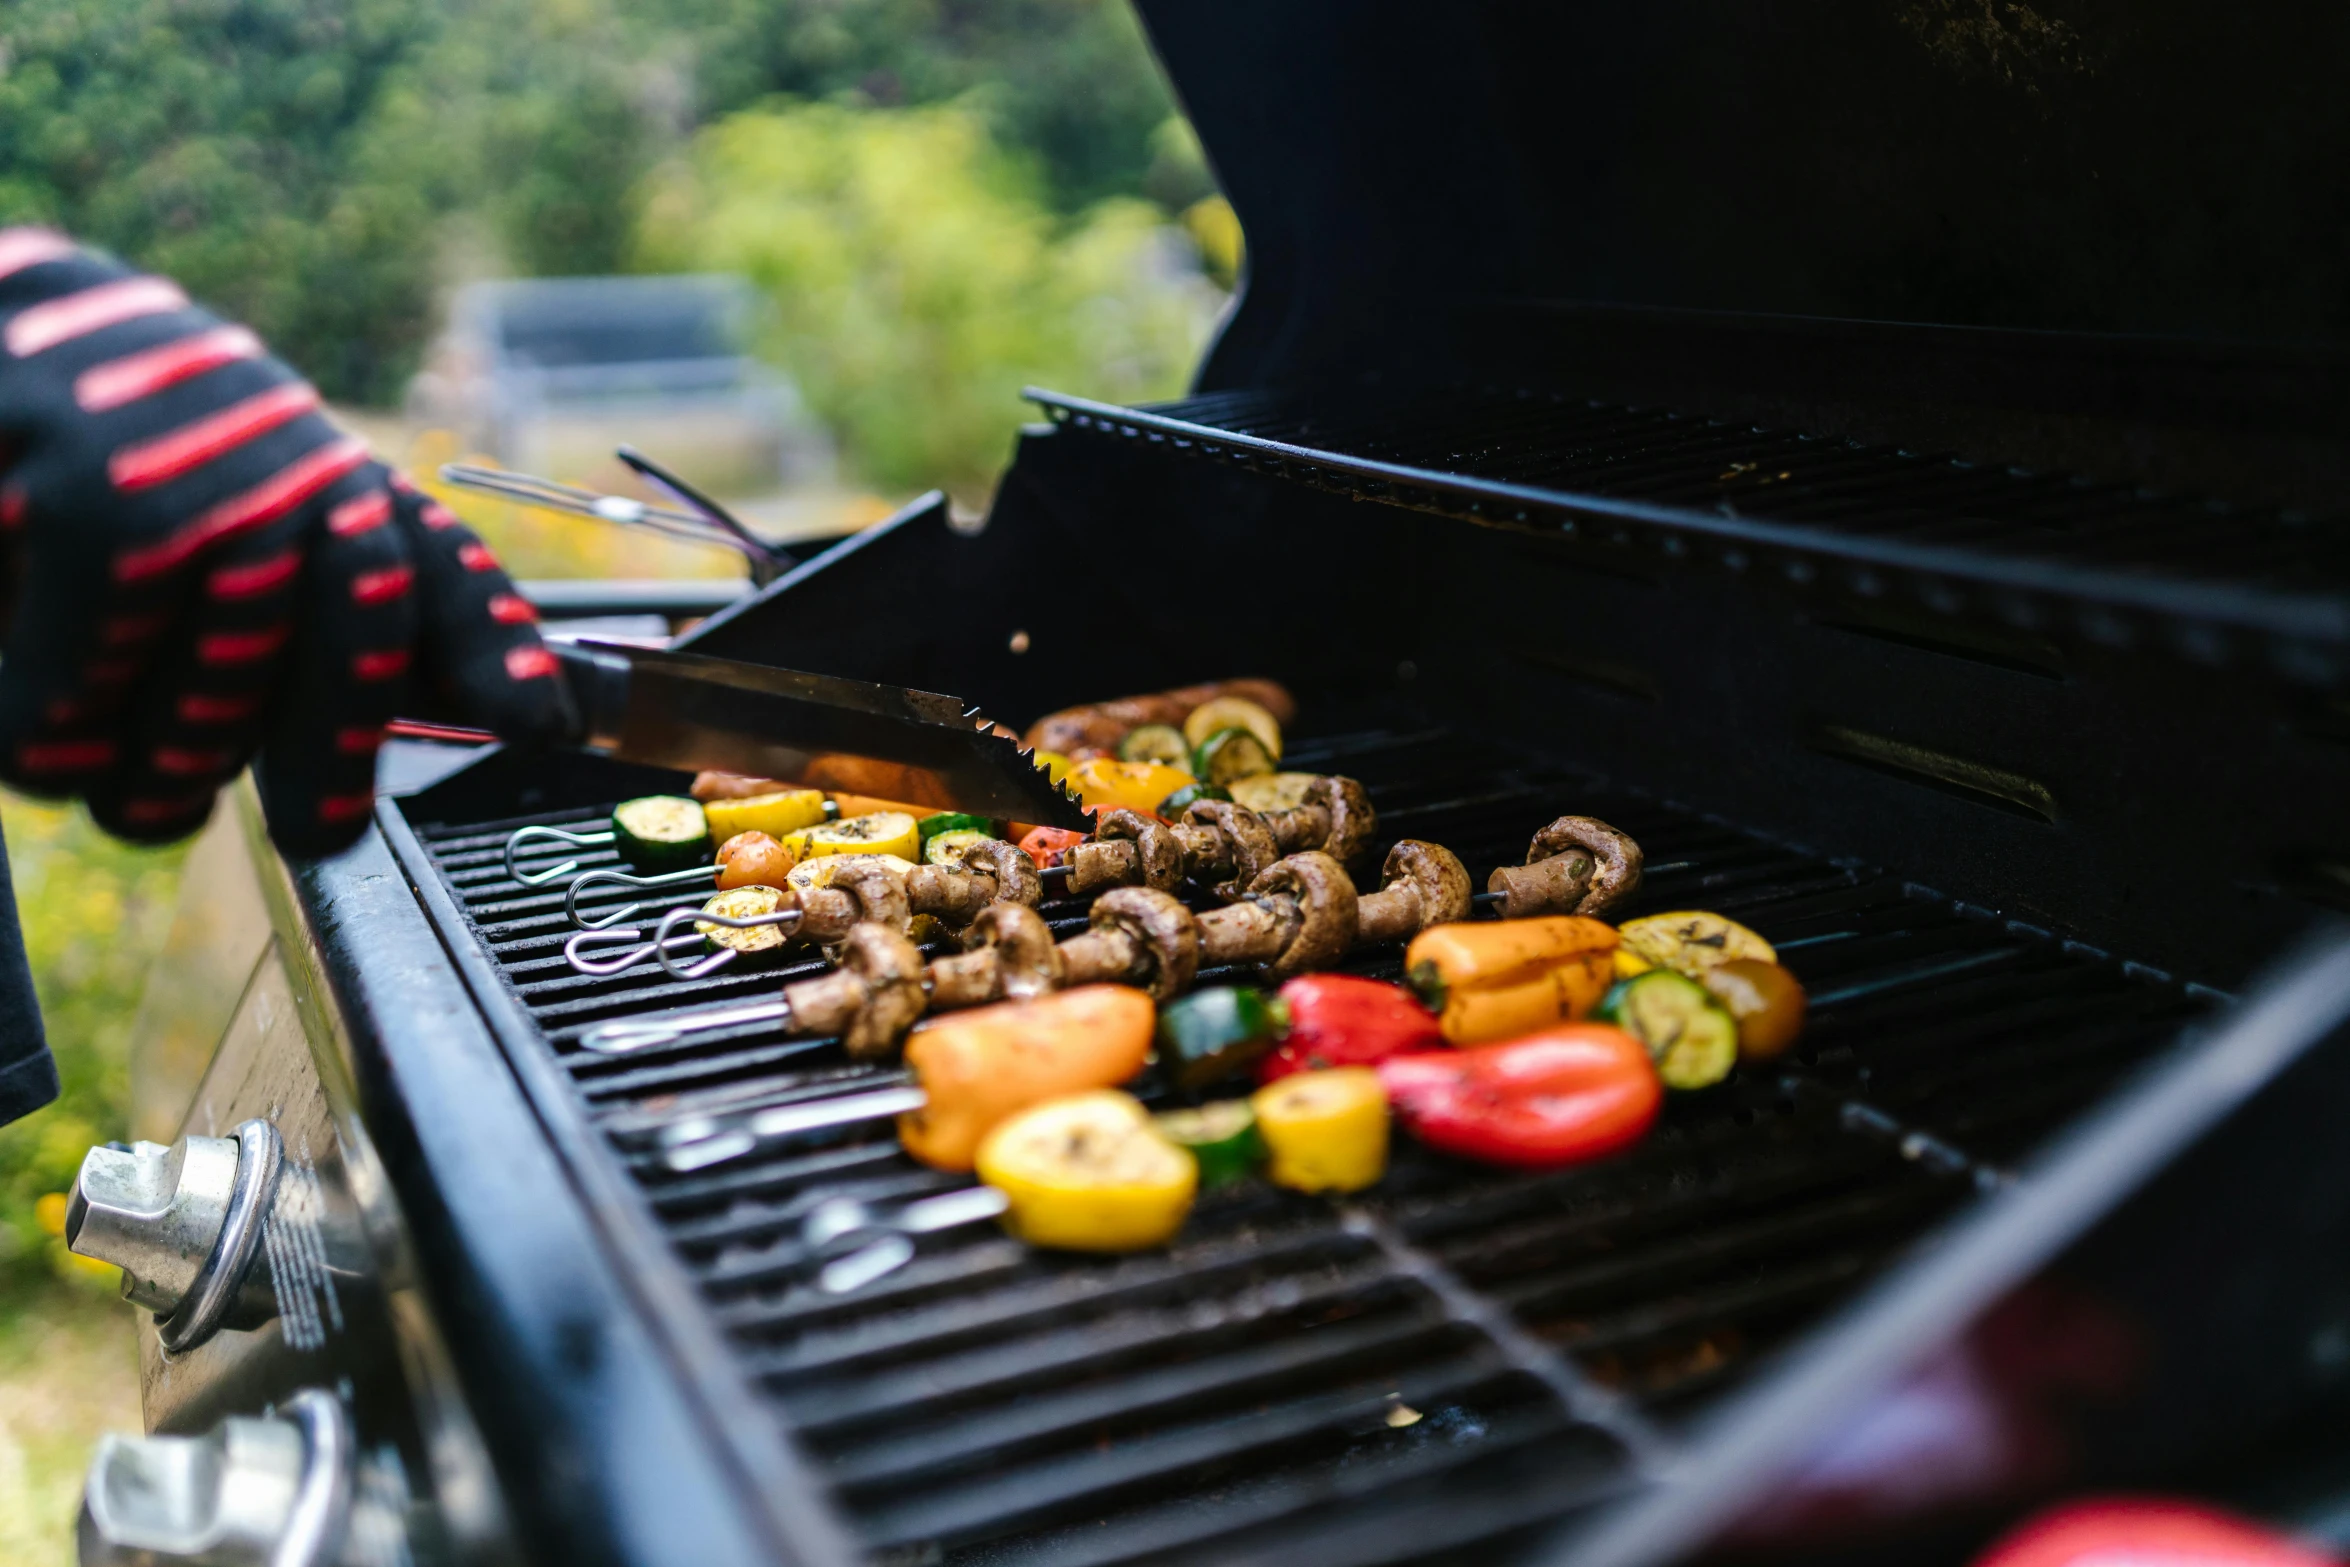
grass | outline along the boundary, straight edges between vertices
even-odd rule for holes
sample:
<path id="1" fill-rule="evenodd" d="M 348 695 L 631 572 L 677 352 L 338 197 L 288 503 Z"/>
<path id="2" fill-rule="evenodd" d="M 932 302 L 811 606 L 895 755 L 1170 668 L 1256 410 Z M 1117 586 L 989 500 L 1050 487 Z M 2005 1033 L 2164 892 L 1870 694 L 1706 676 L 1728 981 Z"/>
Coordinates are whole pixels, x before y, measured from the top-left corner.
<path id="1" fill-rule="evenodd" d="M 84 1475 L 94 1444 L 105 1430 L 136 1432 L 142 1427 L 131 1307 L 87 1283 L 37 1277 L 15 1280 L 0 1297 L 0 1559 L 14 1567 L 69 1567 L 75 1558 L 74 1529 Z"/>

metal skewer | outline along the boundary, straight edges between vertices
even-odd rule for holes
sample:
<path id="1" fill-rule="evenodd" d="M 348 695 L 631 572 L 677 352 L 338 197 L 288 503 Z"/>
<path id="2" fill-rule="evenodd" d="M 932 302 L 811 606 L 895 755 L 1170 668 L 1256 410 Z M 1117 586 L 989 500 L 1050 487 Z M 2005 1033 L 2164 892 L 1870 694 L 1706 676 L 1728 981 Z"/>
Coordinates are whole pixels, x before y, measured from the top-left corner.
<path id="1" fill-rule="evenodd" d="M 779 997 L 769 1001 L 677 1012 L 649 1019 L 616 1021 L 591 1028 L 580 1037 L 581 1048 L 597 1053 L 624 1054 L 671 1043 L 692 1035 L 741 1026 L 787 1022 L 792 1008 Z"/>
<path id="2" fill-rule="evenodd" d="M 801 1222 L 796 1235 L 762 1246 L 727 1249 L 713 1263 L 713 1277 L 720 1280 L 806 1275 L 813 1269 L 815 1286 L 827 1294 L 843 1294 L 868 1285 L 914 1260 L 916 1238 L 998 1218 L 1009 1209 L 1009 1199 L 992 1187 L 977 1185 L 887 1206 L 852 1198 L 834 1198 L 818 1204 Z"/>
<path id="3" fill-rule="evenodd" d="M 657 942 L 646 940 L 639 928 L 606 926 L 578 931 L 566 941 L 563 951 L 566 961 L 575 972 L 594 978 L 611 977 L 625 972 L 643 962 L 659 950 Z M 628 943 L 628 950 L 615 956 L 589 956 L 590 949 L 607 947 L 616 943 Z M 690 934 L 668 938 L 677 942 L 697 941 L 699 937 Z"/>
<path id="4" fill-rule="evenodd" d="M 660 1134 L 661 1164 L 674 1173 L 689 1173 L 747 1155 L 764 1143 L 789 1139 L 813 1132 L 887 1120 L 925 1107 L 928 1097 L 921 1088 L 908 1085 L 884 1088 L 812 1103 L 787 1104 L 731 1118 L 699 1117 L 677 1123 Z"/>
<path id="5" fill-rule="evenodd" d="M 618 1020 L 588 1029 L 581 1037 L 582 1048 L 599 1053 L 621 1054 L 672 1043 L 697 1035 L 765 1022 L 787 1023 L 791 1013 L 787 1004 L 779 1000 L 769 1003 L 678 1010 L 646 1018 Z M 633 963 L 658 952 L 659 962 L 672 977 L 683 980 L 702 977 L 727 961 L 715 955 L 693 968 L 680 971 L 658 939 L 630 957 Z M 675 924 L 691 919 L 731 924 L 740 928 L 757 923 L 780 923 L 782 915 L 756 916 L 740 922 L 681 908 L 664 917 L 661 937 L 675 942 L 668 934 Z M 1478 914 L 1490 916 L 1503 895 L 1489 892 L 1472 895 L 1471 903 Z"/>
<path id="6" fill-rule="evenodd" d="M 596 917 L 587 916 L 580 911 L 579 900 L 590 886 L 607 884 L 649 889 L 672 887 L 685 888 L 704 881 L 714 882 L 719 868 L 713 864 L 650 875 L 643 875 L 607 868 L 589 871 L 572 882 L 566 894 L 565 907 L 567 916 L 576 928 L 587 931 L 609 928 L 637 912 L 643 905 L 632 902 Z"/>
<path id="7" fill-rule="evenodd" d="M 814 1256 L 837 1250 L 842 1240 L 863 1236 L 879 1237 L 826 1262 L 817 1275 L 817 1287 L 827 1294 L 845 1294 L 868 1285 L 911 1262 L 916 1254 L 912 1238 L 1000 1218 L 1009 1208 L 1009 1199 L 994 1187 L 979 1185 L 906 1203 L 891 1211 L 878 1210 L 854 1199 L 840 1198 L 821 1204 L 802 1224 L 802 1242 Z"/>
<path id="8" fill-rule="evenodd" d="M 579 862 L 572 858 L 550 868 L 526 873 L 520 869 L 517 860 L 519 849 L 528 842 L 546 840 L 577 848 L 609 847 L 615 840 L 610 828 L 576 830 L 537 825 L 519 828 L 508 837 L 504 849 L 504 868 L 509 879 L 525 886 L 542 886 L 579 869 Z"/>
<path id="9" fill-rule="evenodd" d="M 783 927 L 787 941 L 806 916 L 802 907 L 795 905 L 763 914 L 738 917 L 717 914 L 690 907 L 672 909 L 663 916 L 651 946 L 664 972 L 672 979 L 684 981 L 702 978 L 744 954 L 740 949 L 720 944 L 717 951 L 682 970 L 672 962 L 670 949 L 678 939 L 673 933 L 680 922 L 690 920 L 698 924 L 713 924 L 735 929 Z"/>

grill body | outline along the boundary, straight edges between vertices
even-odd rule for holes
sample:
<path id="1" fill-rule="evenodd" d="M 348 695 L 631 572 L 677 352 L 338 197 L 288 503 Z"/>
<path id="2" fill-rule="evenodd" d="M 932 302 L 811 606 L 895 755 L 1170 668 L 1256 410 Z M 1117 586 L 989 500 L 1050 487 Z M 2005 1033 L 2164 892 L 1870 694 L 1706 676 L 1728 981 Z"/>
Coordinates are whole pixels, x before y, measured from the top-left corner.
<path id="1" fill-rule="evenodd" d="M 561 965 L 562 898 L 506 880 L 499 847 L 517 825 L 592 821 L 615 800 L 678 780 L 608 763 L 493 753 L 382 809 L 380 828 L 594 1212 L 780 1549 L 803 1559 L 1047 1562 L 1674 1559 L 1711 1541 L 1953 1554 L 2034 1494 L 2088 1480 L 2202 1473 L 2233 1436 L 2265 1440 L 2330 1407 L 2328 1381 L 2305 1373 L 2343 1298 L 2328 1254 L 2350 1206 L 2319 1200 L 2278 1233 L 2225 1220 L 2315 1143 L 2341 1068 L 2319 1044 L 2344 1016 L 2342 951 L 2301 976 L 2255 1065 L 2240 1020 L 2182 1048 L 2238 982 L 2217 958 L 2199 980 L 2093 943 L 2093 920 L 2036 918 L 1920 880 L 1945 808 L 2022 823 L 2015 810 L 1906 779 L 1879 801 L 1834 772 L 1845 832 L 1911 832 L 1899 870 L 1674 797 L 1621 765 L 1686 718 L 1679 699 L 1641 697 L 1649 722 L 1586 730 L 1577 703 L 1624 698 L 1598 681 L 1515 677 L 1477 689 L 1493 619 L 1414 622 L 1394 594 L 1355 596 L 1381 530 L 1438 563 L 1419 527 L 1456 529 L 1460 572 L 1492 530 L 1393 505 L 1337 508 L 1321 492 L 1078 426 L 1034 433 L 987 531 L 968 542 L 927 509 L 821 559 L 700 633 L 701 645 L 929 684 L 957 646 L 998 711 L 1218 668 L 1277 668 L 1308 711 L 1295 759 L 1363 779 L 1390 835 L 1428 836 L 1459 849 L 1479 878 L 1560 810 L 1597 813 L 1639 836 L 1653 863 L 1641 906 L 1721 908 L 1771 937 L 1814 994 L 1814 1024 L 1788 1066 L 1674 1107 L 1658 1137 L 1622 1162 L 1547 1178 L 1511 1177 L 1408 1153 L 1381 1190 L 1343 1206 L 1256 1192 L 1207 1202 L 1172 1253 L 1122 1262 L 1038 1256 L 984 1230 L 934 1238 L 904 1273 L 845 1297 L 815 1288 L 796 1225 L 821 1200 L 907 1201 L 959 1185 L 905 1161 L 886 1132 L 850 1135 L 679 1177 L 653 1159 L 653 1134 L 683 1115 L 852 1093 L 872 1080 L 832 1045 L 759 1030 L 623 1059 L 580 1052 L 586 1027 L 665 1006 L 761 996 L 794 971 L 733 971 L 684 987 L 651 972 L 589 981 Z M 1259 536 L 1346 549 L 1300 609 L 1217 621 L 1246 657 L 1102 625 L 1045 631 L 1012 655 L 1004 619 L 1037 606 L 991 595 L 1049 542 L 1053 516 L 1117 502 L 1130 526 L 1060 552 L 1055 597 L 1111 620 L 1135 603 L 1153 488 L 1196 504 L 1187 481 L 1260 491 Z M 1832 1463 L 1804 1490 L 1802 1454 L 1870 1440 L 1915 1378 L 1958 1375 L 1990 1413 L 2066 1459 L 1891 1502 Z M 882 605 L 927 571 L 962 583 L 932 599 L 923 638 L 834 636 L 845 603 Z M 2169 1271 L 2189 1232 L 2258 1298 L 2220 1299 Z M 1739 592 L 1662 580 L 1642 596 L 1701 627 Z M 1759 775 L 1815 755 L 1803 737 L 1749 725 Z M 2000 1355 L 2017 1336 L 2079 1343 L 2047 1365 Z M 2149 1402 L 2165 1407 L 2168 1441 L 2128 1441 Z M 1687 651 L 1690 668 L 1727 653 L 1718 633 Z"/>
<path id="2" fill-rule="evenodd" d="M 1670 1561 L 1709 1551 L 1952 1560 L 2034 1498 L 2086 1484 L 2174 1484 L 2280 1509 L 2326 1489 L 2308 1426 L 2335 1418 L 2350 1212 L 2327 1127 L 2343 1108 L 2350 958 L 2339 944 L 2275 978 L 2322 911 L 2280 880 L 2213 898 L 2207 863 L 2112 891 L 2098 864 L 2143 867 L 2142 815 L 2190 806 L 2222 771 L 2105 781 L 2107 760 L 2278 712 L 2298 689 L 2251 659 L 2198 664 L 2164 642 L 2085 653 L 2084 607 L 2159 626 L 2197 617 L 2143 601 L 2151 573 L 2106 572 L 2116 602 L 2036 587 L 2069 615 L 2031 650 L 1912 595 L 1895 637 L 1850 577 L 1861 526 L 1731 537 L 1774 571 L 1738 571 L 1665 500 L 1543 490 L 1506 518 L 1477 515 L 1494 493 L 1350 472 L 1341 446 L 1248 451 L 1236 412 L 1189 405 L 1113 418 L 1069 400 L 1029 435 L 986 529 L 970 537 L 921 505 L 702 624 L 708 650 L 966 692 L 999 714 L 1222 672 L 1272 670 L 1299 690 L 1298 762 L 1360 776 L 1393 834 L 1445 841 L 1481 876 L 1559 811 L 1595 812 L 1638 835 L 1653 864 L 1642 906 L 1721 908 L 1772 938 L 1815 996 L 1801 1054 L 1689 1101 L 1634 1155 L 1587 1171 L 1519 1178 L 1407 1153 L 1386 1186 L 1343 1206 L 1255 1192 L 1210 1200 L 1169 1254 L 1114 1262 L 1034 1255 L 983 1229 L 928 1238 L 903 1273 L 843 1297 L 814 1287 L 797 1225 L 823 1200 L 907 1201 L 953 1185 L 903 1159 L 885 1131 L 840 1136 L 680 1177 L 650 1156 L 657 1129 L 685 1115 L 851 1093 L 873 1080 L 825 1042 L 752 1029 L 622 1059 L 581 1053 L 587 1025 L 671 1006 L 766 994 L 790 970 L 586 981 L 561 965 L 561 897 L 506 881 L 499 846 L 517 825 L 592 821 L 616 800 L 683 781 L 595 759 L 443 753 L 433 778 L 384 801 L 365 873 L 321 866 L 292 882 L 347 1005 L 363 1105 L 391 1167 L 520 1536 L 618 1560 L 1122 1562 Z M 489 1266 L 480 1162 L 411 1121 L 452 1066 L 384 1007 L 401 990 L 495 1049 L 511 1081 L 473 1076 L 462 1118 L 538 1139 L 564 1184 L 532 1183 L 531 1246 L 596 1309 L 550 1313 L 542 1280 Z M 2324 828 L 2323 789 L 2277 764 L 2264 817 L 2203 817 L 2203 851 Z M 620 1365 L 667 1387 L 669 1434 L 653 1448 L 612 1441 Z M 442 960 L 381 974 L 370 923 L 390 918 L 434 933 Z M 2018 689 L 2044 693 L 2036 775 L 1990 740 L 2017 731 Z M 1889 1472 L 1854 1459 L 1920 1424 L 1943 1443 Z M 1982 550 L 1942 564 L 1965 589 L 2029 563 Z M 1820 720 L 1915 747 L 1825 751 Z M 665 1534 L 690 1481 L 701 1535 Z"/>

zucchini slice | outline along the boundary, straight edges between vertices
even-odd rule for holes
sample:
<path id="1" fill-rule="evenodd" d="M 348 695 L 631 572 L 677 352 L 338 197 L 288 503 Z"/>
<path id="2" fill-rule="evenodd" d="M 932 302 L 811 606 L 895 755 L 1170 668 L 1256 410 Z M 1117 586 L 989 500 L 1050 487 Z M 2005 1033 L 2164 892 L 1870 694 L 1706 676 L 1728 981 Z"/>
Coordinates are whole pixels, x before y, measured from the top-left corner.
<path id="1" fill-rule="evenodd" d="M 615 806 L 610 822 L 621 858 L 637 871 L 649 873 L 681 869 L 706 860 L 712 852 L 710 829 L 703 806 L 689 797 L 655 796 L 627 800 Z"/>
<path id="2" fill-rule="evenodd" d="M 1241 697 L 1227 696 L 1213 699 L 1192 710 L 1183 721 L 1182 732 L 1187 743 L 1196 748 L 1205 743 L 1209 737 L 1222 730 L 1236 727 L 1248 730 L 1257 738 L 1276 763 L 1282 753 L 1283 743 L 1279 722 L 1269 710 L 1259 704 Z"/>
<path id="3" fill-rule="evenodd" d="M 926 863 L 960 867 L 962 850 L 970 843 L 991 840 L 996 835 L 979 829 L 959 828 L 930 835 L 923 844 L 923 858 Z"/>
<path id="4" fill-rule="evenodd" d="M 1320 775 L 1302 772 L 1274 772 L 1236 779 L 1228 786 L 1232 800 L 1248 809 L 1261 813 L 1292 809 L 1304 804 L 1313 794 Z"/>
<path id="5" fill-rule="evenodd" d="M 1275 773 L 1277 758 L 1256 735 L 1246 728 L 1232 727 L 1213 732 L 1199 747 L 1193 773 L 1202 782 L 1226 788 L 1240 779 Z"/>
<path id="6" fill-rule="evenodd" d="M 703 805 L 712 837 L 721 842 L 745 831 L 761 831 L 779 840 L 791 833 L 823 823 L 826 819 L 824 795 L 820 790 L 797 789 L 776 791 L 743 798 L 711 800 Z"/>
<path id="7" fill-rule="evenodd" d="M 1593 1015 L 1632 1034 L 1648 1050 L 1667 1088 L 1689 1090 L 1710 1087 L 1727 1076 L 1739 1057 L 1736 1020 L 1698 983 L 1672 970 L 1659 968 L 1615 984 Z"/>
<path id="8" fill-rule="evenodd" d="M 953 831 L 976 831 L 988 836 L 997 836 L 992 819 L 974 814 L 948 812 L 925 816 L 918 821 L 918 831 L 924 844 L 938 834 Z"/>
<path id="9" fill-rule="evenodd" d="M 1192 749 L 1180 730 L 1168 724 L 1144 724 L 1129 732 L 1116 748 L 1119 759 L 1131 762 L 1153 762 L 1189 770 Z"/>
<path id="10" fill-rule="evenodd" d="M 799 849 L 803 859 L 853 853 L 890 855 L 911 862 L 919 858 L 921 837 L 915 817 L 902 811 L 878 811 L 844 818 L 796 832 L 786 840 Z"/>
<path id="11" fill-rule="evenodd" d="M 697 922 L 696 929 L 713 949 L 726 948 L 746 955 L 779 950 L 788 942 L 784 926 L 774 925 L 738 929 L 713 923 Z M 702 912 L 732 918 L 748 918 L 776 912 L 786 895 L 774 887 L 755 885 L 721 892 L 704 904 Z"/>

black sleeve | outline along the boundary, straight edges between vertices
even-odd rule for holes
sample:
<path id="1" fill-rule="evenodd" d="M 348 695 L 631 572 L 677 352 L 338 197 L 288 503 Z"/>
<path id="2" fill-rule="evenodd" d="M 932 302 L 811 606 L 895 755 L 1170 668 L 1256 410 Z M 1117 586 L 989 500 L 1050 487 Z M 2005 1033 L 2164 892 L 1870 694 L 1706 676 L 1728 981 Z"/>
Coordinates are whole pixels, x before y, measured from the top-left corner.
<path id="1" fill-rule="evenodd" d="M 59 1093 L 59 1082 L 47 1042 L 34 990 L 4 845 L 0 842 L 0 1127 L 49 1104 Z"/>

